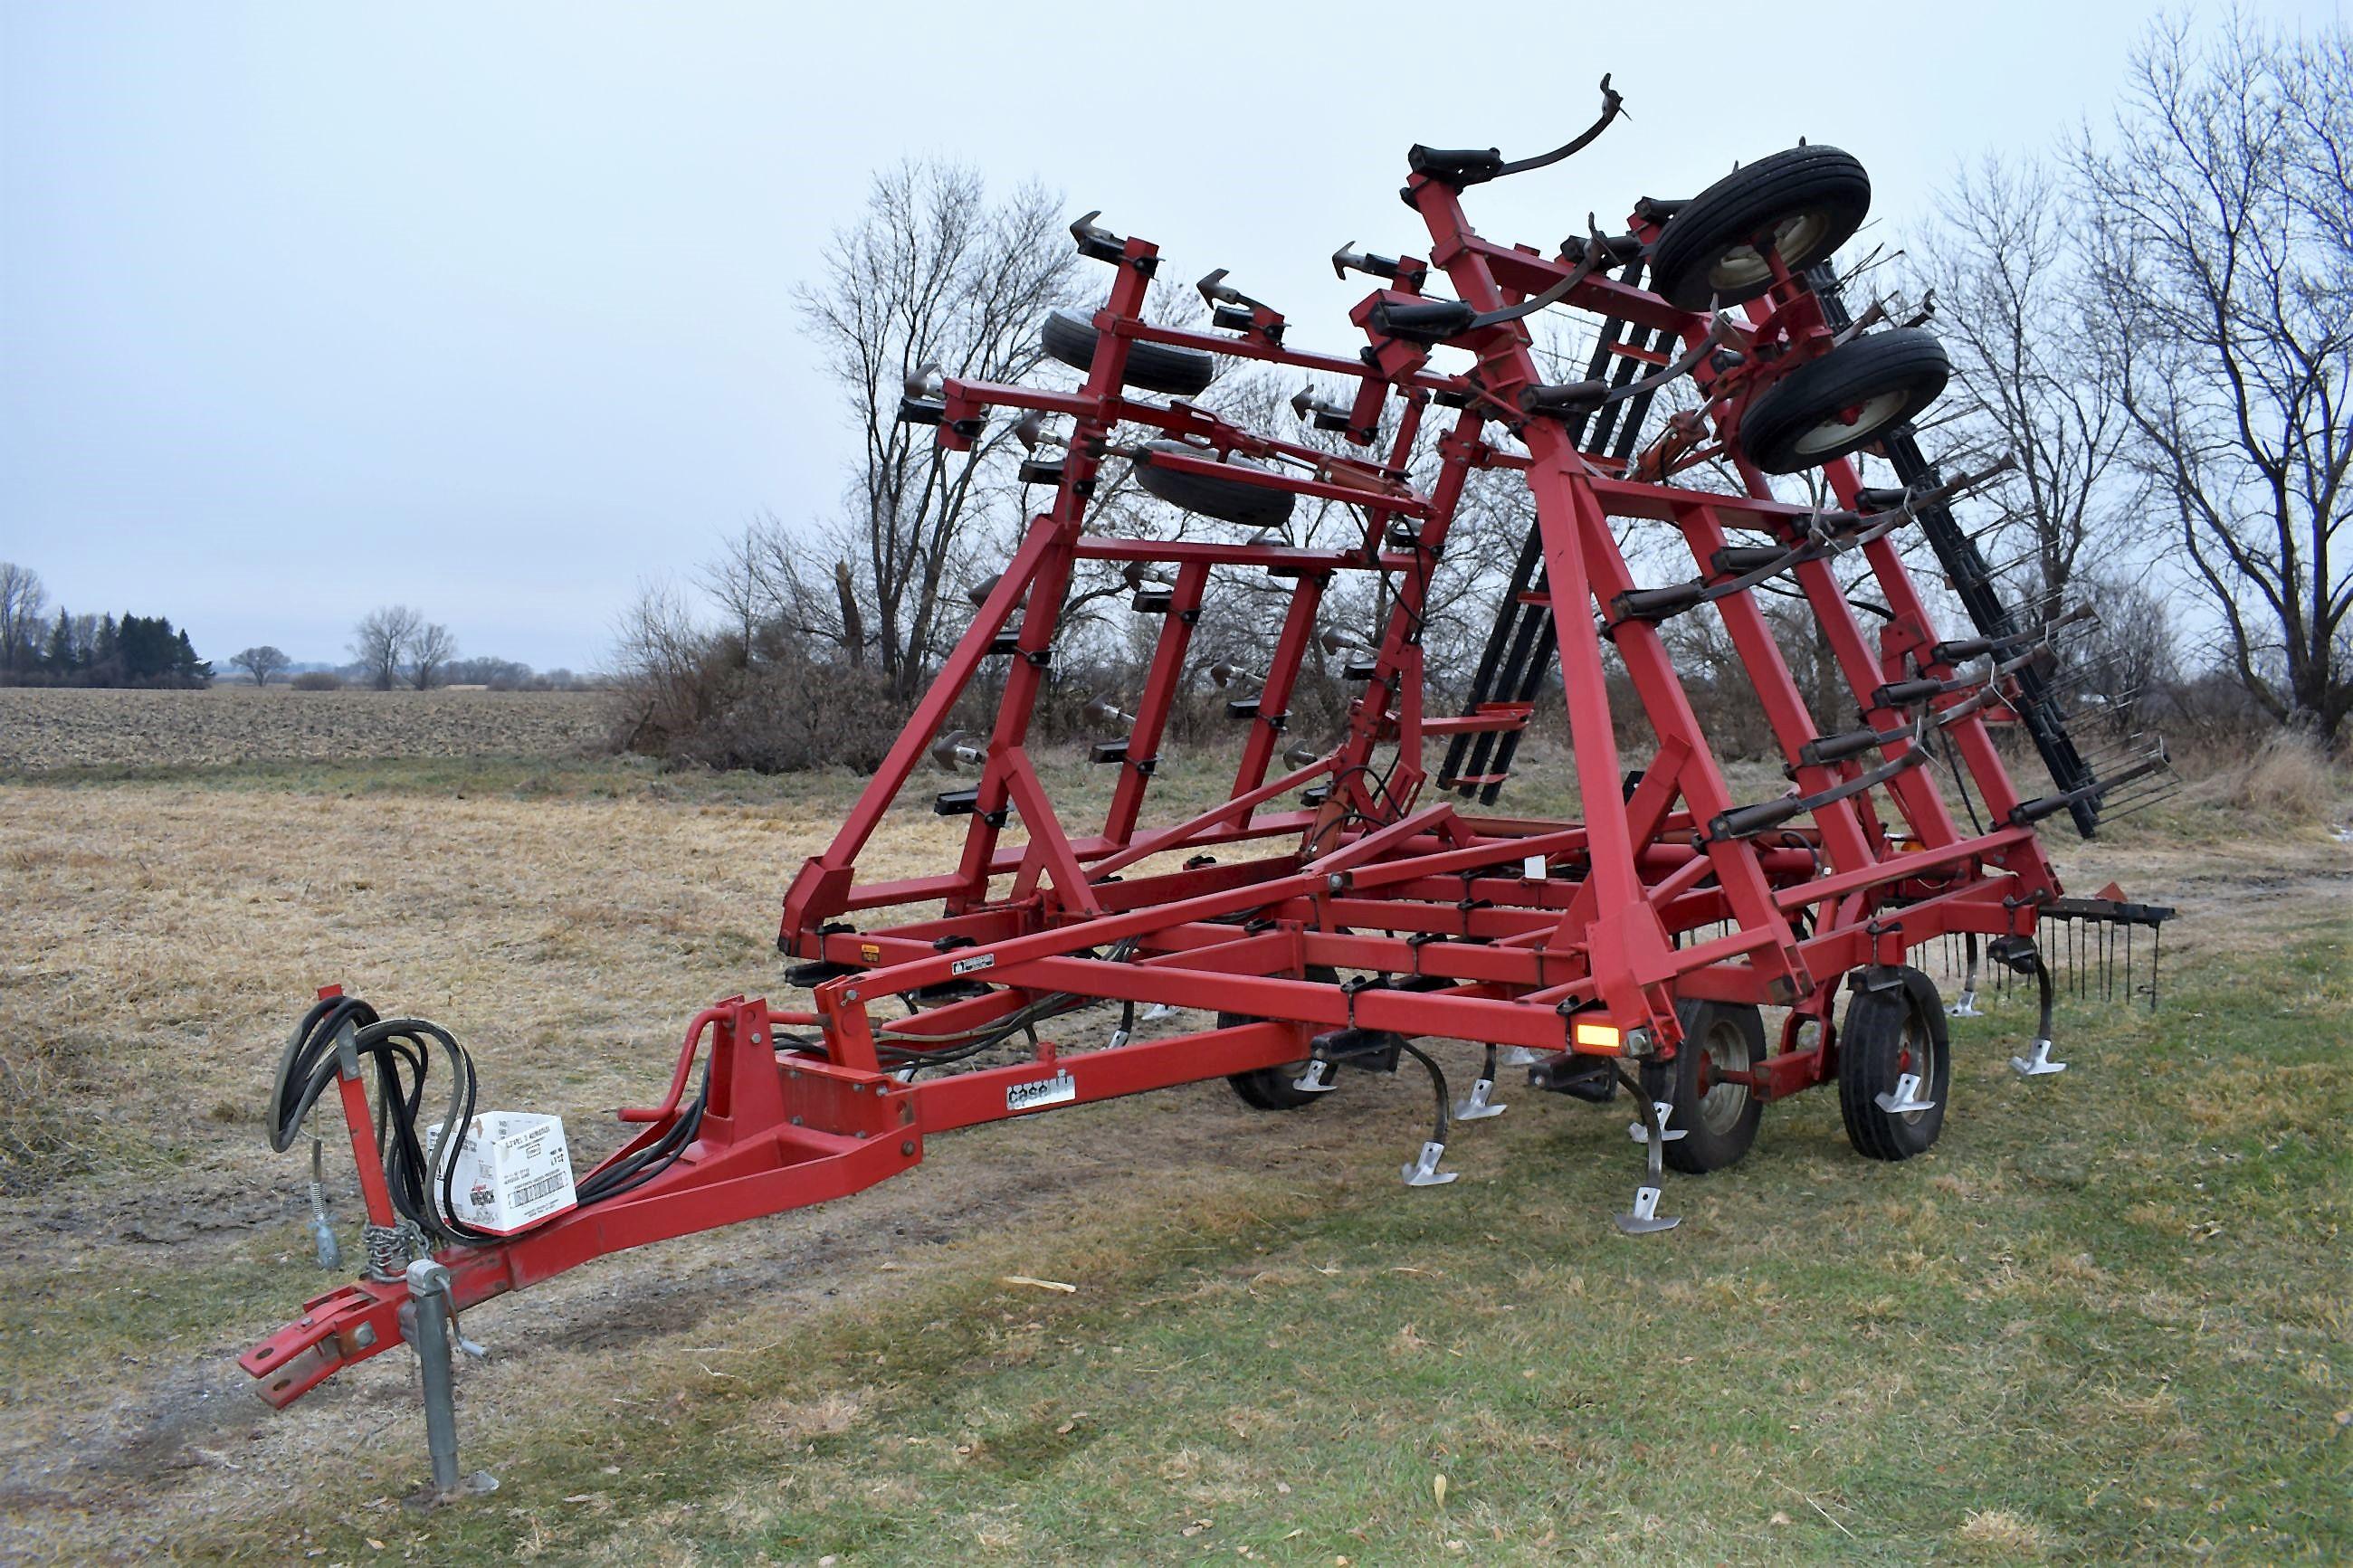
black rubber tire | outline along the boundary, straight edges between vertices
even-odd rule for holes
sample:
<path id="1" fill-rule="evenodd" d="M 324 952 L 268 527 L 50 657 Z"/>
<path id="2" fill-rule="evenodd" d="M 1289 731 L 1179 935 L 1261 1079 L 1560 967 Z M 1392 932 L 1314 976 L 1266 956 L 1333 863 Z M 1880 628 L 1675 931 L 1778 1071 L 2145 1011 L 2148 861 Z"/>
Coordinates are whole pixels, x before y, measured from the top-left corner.
<path id="1" fill-rule="evenodd" d="M 1293 1110 L 1307 1108 L 1326 1098 L 1325 1094 L 1300 1091 L 1293 1081 L 1305 1070 L 1307 1061 L 1303 1060 L 1229 1076 L 1228 1081 L 1239 1098 L 1253 1109 L 1264 1110 Z M 1221 1010 L 1217 1016 L 1217 1027 L 1223 1028 L 1257 1021 L 1253 1016 Z M 1326 984 L 1337 984 L 1336 970 L 1320 965 L 1307 968 L 1304 978 Z"/>
<path id="2" fill-rule="evenodd" d="M 1762 1015 L 1755 1005 L 1689 999 L 1677 1003 L 1677 1014 L 1685 1037 L 1668 1069 L 1667 1098 L 1672 1107 L 1669 1129 L 1683 1131 L 1685 1136 L 1667 1142 L 1661 1150 L 1664 1164 L 1679 1172 L 1700 1175 L 1736 1164 L 1755 1143 L 1764 1103 L 1744 1085 L 1713 1084 L 1714 1103 L 1700 1089 L 1701 1060 L 1728 1055 L 1741 1070 L 1752 1068 L 1767 1053 Z"/>
<path id="3" fill-rule="evenodd" d="M 1136 342 L 1130 343 L 1123 375 L 1126 385 L 1181 396 L 1193 396 L 1208 389 L 1216 375 L 1216 358 L 1207 352 L 1167 344 Z M 1047 355 L 1081 371 L 1091 369 L 1099 335 L 1087 314 L 1067 307 L 1051 311 L 1040 330 L 1040 344 Z"/>
<path id="4" fill-rule="evenodd" d="M 1754 240 L 1768 233 L 1779 236 L 1783 263 L 1793 274 L 1831 255 L 1858 229 L 1870 208 L 1870 179 L 1859 161 L 1838 148 L 1820 145 L 1790 149 L 1737 168 L 1682 205 L 1663 227 L 1651 251 L 1650 288 L 1681 309 L 1694 311 L 1742 302 L 1765 294 L 1772 284 L 1769 271 L 1755 255 Z"/>
<path id="5" fill-rule="evenodd" d="M 1856 992 L 1851 999 L 1838 1040 L 1840 1100 L 1846 1131 L 1853 1147 L 1867 1158 L 1892 1162 L 1910 1159 L 1926 1152 L 1939 1137 L 1949 1094 L 1951 1057 L 1946 1016 L 1935 985 L 1921 971 L 1908 967 L 1900 971 L 1901 983 L 1883 990 Z M 1918 1070 L 1915 1055 L 1929 1057 L 1921 1094 L 1934 1102 L 1931 1109 L 1904 1116 L 1888 1113 L 1878 1105 L 1875 1096 L 1895 1089 L 1900 1074 Z"/>
<path id="6" fill-rule="evenodd" d="M 1280 530 L 1290 519 L 1297 498 L 1293 492 L 1194 472 L 1160 468 L 1146 460 L 1135 462 L 1133 474 L 1139 488 L 1171 505 L 1209 518 L 1253 528 Z M 1178 442 L 1149 442 L 1147 451 L 1163 451 L 1207 458 L 1212 455 Z"/>
<path id="7" fill-rule="evenodd" d="M 1736 439 L 1750 461 L 1767 473 L 1796 473 L 1856 451 L 1927 407 L 1942 392 L 1950 376 L 1950 363 L 1938 338 L 1923 329 L 1903 327 L 1857 338 L 1794 370 L 1762 392 L 1743 414 Z M 1847 409 L 1859 410 L 1855 423 L 1841 433 L 1831 426 Z"/>

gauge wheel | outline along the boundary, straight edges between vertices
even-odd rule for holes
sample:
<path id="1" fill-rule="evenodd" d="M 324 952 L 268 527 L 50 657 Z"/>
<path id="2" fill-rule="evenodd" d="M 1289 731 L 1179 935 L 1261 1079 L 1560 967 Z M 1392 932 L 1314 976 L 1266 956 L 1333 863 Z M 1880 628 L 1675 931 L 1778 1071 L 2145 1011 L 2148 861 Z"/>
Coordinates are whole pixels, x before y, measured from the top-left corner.
<path id="1" fill-rule="evenodd" d="M 1662 1145 L 1663 1163 L 1678 1171 L 1697 1175 L 1725 1168 L 1741 1160 L 1756 1141 L 1763 1103 L 1747 1084 L 1724 1080 L 1722 1073 L 1752 1071 L 1767 1054 L 1762 1014 L 1755 1005 L 1689 999 L 1676 1005 L 1684 1037 L 1668 1068 L 1667 1096 L 1672 1107 L 1669 1126 L 1685 1134 Z"/>
<path id="2" fill-rule="evenodd" d="M 1898 970 L 1896 983 L 1852 994 L 1838 1040 L 1840 1100 L 1846 1130 L 1855 1150 L 1868 1158 L 1893 1162 L 1911 1159 L 1929 1150 L 1941 1131 L 1950 1083 L 1950 1052 L 1946 1016 L 1934 984 L 1916 968 Z M 1919 1079 L 1914 1099 L 1929 1102 L 1927 1109 L 1898 1113 L 1883 1108 L 1879 1097 L 1894 1094 L 1907 1074 Z"/>
<path id="3" fill-rule="evenodd" d="M 1742 415 L 1736 439 L 1751 462 L 1768 473 L 1795 473 L 1842 457 L 1871 444 L 1890 429 L 1921 412 L 1942 392 L 1950 375 L 1949 363 L 1939 341 L 1925 329 L 1897 329 L 1856 338 L 1800 366 L 1764 390 Z"/>
<path id="4" fill-rule="evenodd" d="M 1664 226 L 1651 250 L 1651 289 L 1680 309 L 1695 311 L 1739 303 L 1761 296 L 1772 286 L 1773 273 L 1761 247 L 1777 248 L 1787 270 L 1794 274 L 1830 256 L 1859 228 L 1870 207 L 1870 179 L 1858 160 L 1836 147 L 1803 145 L 1742 166 L 1681 205 Z"/>
<path id="5" fill-rule="evenodd" d="M 1129 343 L 1123 379 L 1129 386 L 1181 396 L 1194 396 L 1208 388 L 1216 374 L 1215 357 L 1202 350 L 1138 341 Z M 1040 331 L 1040 346 L 1050 358 L 1082 371 L 1091 369 L 1100 335 L 1086 313 L 1062 307 L 1050 312 Z"/>
<path id="6" fill-rule="evenodd" d="M 1198 515 L 1257 529 L 1282 529 L 1293 513 L 1296 498 L 1294 493 L 1238 479 L 1160 466 L 1152 461 L 1152 455 L 1165 453 L 1213 460 L 1214 454 L 1181 442 L 1157 441 L 1149 444 L 1132 469 L 1138 487 L 1161 500 Z M 1230 458 L 1224 467 L 1262 471 Z"/>
<path id="7" fill-rule="evenodd" d="M 1304 1059 L 1228 1076 L 1228 1081 L 1239 1098 L 1253 1109 L 1264 1110 L 1293 1110 L 1310 1107 L 1325 1098 L 1325 1093 L 1302 1091 L 1294 1082 L 1308 1068 L 1308 1059 Z M 1324 984 L 1337 984 L 1337 972 L 1329 966 L 1317 965 L 1307 968 L 1303 978 Z M 1217 1027 L 1223 1028 L 1260 1021 L 1251 1016 L 1222 1011 L 1217 1015 Z"/>

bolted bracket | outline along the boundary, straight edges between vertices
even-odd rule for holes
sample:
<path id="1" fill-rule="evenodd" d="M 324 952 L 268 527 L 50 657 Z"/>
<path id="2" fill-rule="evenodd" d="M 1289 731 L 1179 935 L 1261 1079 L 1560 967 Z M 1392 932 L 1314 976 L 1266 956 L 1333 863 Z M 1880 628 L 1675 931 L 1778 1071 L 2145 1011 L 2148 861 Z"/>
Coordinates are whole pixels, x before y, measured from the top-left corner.
<path id="1" fill-rule="evenodd" d="M 1630 1235 L 1651 1234 L 1674 1228 L 1680 1222 L 1680 1216 L 1660 1216 L 1657 1211 L 1662 1190 L 1655 1184 L 1645 1184 L 1638 1186 L 1631 1212 L 1613 1215 L 1614 1222 L 1622 1233 Z"/>
<path id="2" fill-rule="evenodd" d="M 1434 1140 L 1424 1142 L 1416 1159 L 1401 1167 L 1404 1182 L 1409 1186 L 1419 1187 L 1448 1184 L 1457 1179 L 1459 1172 L 1440 1172 L 1438 1167 L 1445 1149 L 1445 1143 Z"/>
<path id="3" fill-rule="evenodd" d="M 1896 1088 L 1892 1091 L 1883 1091 L 1873 1097 L 1880 1109 L 1891 1115 L 1905 1115 L 1935 1109 L 1936 1102 L 1917 1098 L 1924 1081 L 1920 1075 L 1913 1073 L 1899 1074 Z"/>
<path id="4" fill-rule="evenodd" d="M 1508 1106 L 1493 1102 L 1492 1098 L 1495 1086 L 1492 1079 L 1482 1077 L 1474 1080 L 1469 1092 L 1452 1110 L 1451 1118 L 1459 1122 L 1487 1119 L 1503 1114 Z"/>
<path id="5" fill-rule="evenodd" d="M 1673 1110 L 1671 1102 L 1660 1100 L 1651 1103 L 1662 1142 L 1672 1142 L 1687 1137 L 1687 1129 L 1667 1129 L 1667 1123 Z M 1649 1144 L 1651 1127 L 1641 1121 L 1629 1123 L 1629 1133 L 1631 1140 L 1640 1144 Z"/>
<path id="6" fill-rule="evenodd" d="M 2010 1060 L 2013 1069 L 2021 1077 L 2045 1076 L 2065 1071 L 2068 1064 L 2050 1059 L 2053 1041 L 2044 1037 L 2038 1037 L 2031 1042 L 2031 1055 L 2024 1058 L 2014 1057 Z"/>

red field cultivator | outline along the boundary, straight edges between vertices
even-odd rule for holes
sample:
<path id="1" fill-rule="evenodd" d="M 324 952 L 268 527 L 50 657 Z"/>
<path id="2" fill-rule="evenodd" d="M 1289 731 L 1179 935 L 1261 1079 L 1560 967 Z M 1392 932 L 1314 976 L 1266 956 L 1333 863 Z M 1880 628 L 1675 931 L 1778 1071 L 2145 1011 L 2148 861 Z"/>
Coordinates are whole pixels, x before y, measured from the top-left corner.
<path id="1" fill-rule="evenodd" d="M 1877 307 L 1849 319 L 1827 261 L 1865 216 L 1869 181 L 1846 153 L 1805 145 L 1748 164 L 1689 201 L 1638 201 L 1623 233 L 1589 232 L 1554 253 L 1484 239 L 1464 216 L 1467 189 L 1566 158 L 1615 116 L 1616 95 L 1591 131 L 1542 158 L 1414 147 L 1403 198 L 1427 229 L 1426 256 L 1335 255 L 1376 285 L 1350 314 L 1364 346 L 1345 353 L 1292 347 L 1282 315 L 1211 275 L 1205 329 L 1147 321 L 1156 247 L 1081 219 L 1072 236 L 1111 279 L 1103 308 L 1046 323 L 1047 352 L 1085 374 L 1071 392 L 913 375 L 902 413 L 960 452 L 1009 415 L 1032 447 L 1021 478 L 1052 489 L 831 847 L 793 879 L 779 934 L 809 1010 L 733 998 L 696 1018 L 639 1137 L 579 1184 L 577 1206 L 510 1237 L 458 1225 L 452 1170 L 415 1138 L 427 1052 L 444 1050 L 462 1089 L 448 1124 L 471 1116 L 471 1072 L 446 1035 L 330 997 L 306 1020 L 281 1079 L 281 1148 L 315 1097 L 340 1083 L 368 1187 L 372 1268 L 242 1359 L 279 1405 L 438 1316 L 621 1248 L 841 1196 L 915 1165 L 938 1132 L 1221 1076 L 1255 1110 L 1303 1109 L 1360 1070 L 1427 1069 L 1438 1111 L 1404 1178 L 1438 1184 L 1451 1123 L 1494 1114 L 1499 1064 L 1525 1066 L 1533 1087 L 1600 1102 L 1626 1093 L 1645 1165 L 1621 1229 L 1659 1231 L 1662 1171 L 1712 1172 L 1743 1156 L 1767 1101 L 1835 1081 L 1853 1147 L 1873 1160 L 1916 1156 L 1938 1137 L 1950 1065 L 1944 1004 L 1914 955 L 1957 935 L 2042 988 L 2042 1027 L 2021 1070 L 2048 1071 L 2051 981 L 2036 943 L 2043 920 L 2153 925 L 2170 910 L 2063 896 L 2034 826 L 2063 814 L 2085 832 L 2162 753 L 2130 754 L 2103 777 L 2077 753 L 2045 683 L 2053 607 L 2014 623 L 1947 506 L 1988 476 L 1941 477 L 1920 458 L 1910 425 L 1947 378 L 1937 340 Z M 1124 732 L 1092 748 L 1117 777 L 1100 823 L 1058 810 L 1028 749 L 1074 573 L 1088 562 L 1120 563 L 1155 638 L 1141 691 L 1088 710 Z M 1146 826 L 1155 776 L 1213 576 L 1261 572 L 1289 587 L 1268 668 L 1224 680 L 1240 744 L 1225 799 L 1182 819 Z M 1516 475 L 1535 518 L 1466 700 L 1440 701 L 1424 667 L 1424 609 L 1467 483 L 1482 472 Z M 1786 763 L 1787 793 L 1737 799 L 1669 654 L 1668 622 L 1720 616 Z M 1285 722 L 1327 588 L 1347 573 L 1381 578 L 1387 623 L 1356 649 L 1345 733 L 1305 742 Z M 933 806 L 968 820 L 957 863 L 909 880 L 861 881 L 859 858 L 903 790 L 937 788 L 936 764 L 965 773 Z M 1537 700 L 1563 702 L 1583 818 L 1549 820 L 1494 811 Z M 1350 389 L 1293 405 L 1324 444 L 1249 430 L 1195 399 L 1237 358 Z M 1116 538 L 1088 530 L 1100 475 L 1122 462 L 1149 495 L 1232 529 L 1230 542 Z M 1802 599 L 1852 696 L 1851 726 L 1824 732 L 1787 664 L 1757 595 Z M 1587 378 L 1548 382 L 1530 327 L 1542 311 L 1596 324 Z M 1974 627 L 1941 635 L 1900 552 L 1925 532 Z M 1638 584 L 1615 531 L 1634 522 L 1678 542 L 1689 575 Z M 1339 548 L 1293 545 L 1284 526 L 1303 497 L 1350 508 L 1359 527 Z M 2051 792 L 2021 795 L 1996 750 L 1995 723 L 2021 723 L 2054 774 Z M 1040 1033 L 1058 1016 L 1119 1006 L 1108 1043 L 1067 1049 Z M 1002 698 L 987 734 L 942 733 L 960 697 L 1002 672 Z M 1430 1040 L 1483 1047 L 1473 1087 L 1456 1103 Z M 1621 757 L 1612 684 L 1639 700 L 1656 750 Z M 1215 1014 L 1215 1026 L 1138 1037 L 1137 1007 Z M 1896 484 L 1866 489 L 1850 455 L 1888 460 Z M 1776 499 L 1768 475 L 1810 475 L 1810 500 Z M 359 1074 L 372 1059 L 383 1083 L 373 1121 Z"/>

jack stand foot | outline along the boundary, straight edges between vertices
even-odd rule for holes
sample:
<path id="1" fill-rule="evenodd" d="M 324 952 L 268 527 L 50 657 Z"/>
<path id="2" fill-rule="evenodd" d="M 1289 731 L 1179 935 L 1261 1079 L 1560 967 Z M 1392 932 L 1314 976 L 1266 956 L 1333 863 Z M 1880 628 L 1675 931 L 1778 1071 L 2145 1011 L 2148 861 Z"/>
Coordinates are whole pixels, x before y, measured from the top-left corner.
<path id="1" fill-rule="evenodd" d="M 1686 1129 L 1665 1129 L 1672 1110 L 1670 1102 L 1655 1101 L 1652 1106 L 1658 1126 L 1663 1130 L 1661 1136 L 1662 1142 L 1672 1142 L 1687 1136 Z M 1650 1138 L 1650 1125 L 1641 1121 L 1629 1123 L 1630 1137 L 1637 1143 L 1648 1144 Z"/>
<path id="2" fill-rule="evenodd" d="M 2031 1054 L 2025 1058 L 2012 1057 L 2010 1063 L 2014 1070 L 2022 1077 L 2042 1076 L 2065 1071 L 2068 1064 L 2050 1059 L 2053 1043 L 2049 1038 L 2037 1038 L 2031 1042 Z"/>
<path id="3" fill-rule="evenodd" d="M 1502 1065 L 1508 1067 L 1525 1067 L 1534 1066 L 1547 1059 L 1547 1055 L 1529 1047 L 1515 1046 L 1504 1047 L 1499 1058 Z"/>
<path id="4" fill-rule="evenodd" d="M 1960 1018 L 1971 1018 L 1984 1016 L 1983 1011 L 1977 1006 L 1977 992 L 1973 989 L 1964 989 L 1954 1003 L 1947 1005 L 1946 1011 L 1949 1016 Z"/>
<path id="5" fill-rule="evenodd" d="M 1920 1100 L 1918 1096 L 1923 1081 L 1920 1075 L 1910 1073 L 1900 1074 L 1895 1090 L 1882 1092 L 1874 1097 L 1874 1102 L 1884 1111 L 1893 1115 L 1909 1114 L 1934 1109 L 1936 1102 Z"/>
<path id="6" fill-rule="evenodd" d="M 1438 1167 L 1446 1145 L 1435 1140 L 1424 1142 L 1416 1160 L 1401 1167 L 1404 1182 L 1410 1186 L 1427 1186 L 1451 1183 L 1457 1179 L 1459 1172 L 1439 1172 Z"/>
<path id="7" fill-rule="evenodd" d="M 1331 1079 L 1332 1063 L 1322 1059 L 1310 1059 L 1305 1068 L 1293 1083 L 1293 1089 L 1303 1093 L 1329 1093 L 1337 1087 Z"/>
<path id="8" fill-rule="evenodd" d="M 447 1492 L 438 1492 L 429 1485 L 419 1489 L 404 1500 L 410 1507 L 422 1509 L 457 1502 L 491 1494 L 499 1489 L 500 1481 L 487 1469 L 476 1471 L 463 1479 L 457 1487 Z"/>
<path id="9" fill-rule="evenodd" d="M 1680 1223 L 1680 1216 L 1658 1216 L 1657 1208 L 1662 1194 L 1660 1187 L 1647 1184 L 1638 1186 L 1631 1213 L 1612 1215 L 1620 1231 L 1629 1235 L 1651 1234 L 1672 1228 Z"/>
<path id="10" fill-rule="evenodd" d="M 1455 1106 L 1451 1114 L 1455 1121 L 1469 1121 L 1502 1115 L 1508 1106 L 1491 1102 L 1495 1085 L 1493 1079 L 1482 1077 L 1474 1080 L 1467 1097 Z"/>

